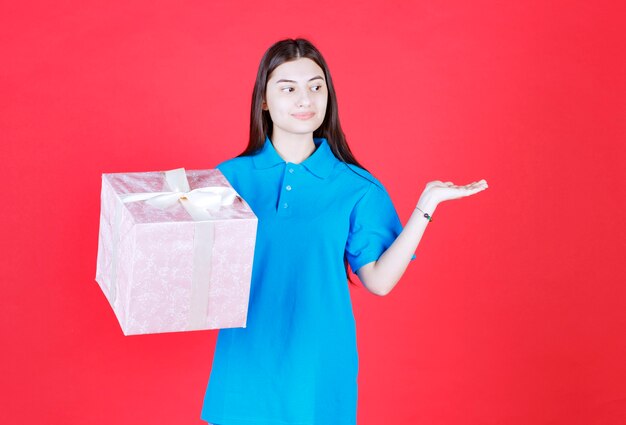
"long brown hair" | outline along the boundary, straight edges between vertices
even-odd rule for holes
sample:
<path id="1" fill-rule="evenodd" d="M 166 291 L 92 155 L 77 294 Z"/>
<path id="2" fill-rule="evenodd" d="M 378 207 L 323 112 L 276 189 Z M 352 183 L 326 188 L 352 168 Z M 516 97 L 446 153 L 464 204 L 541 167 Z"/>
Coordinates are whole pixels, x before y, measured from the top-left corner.
<path id="1" fill-rule="evenodd" d="M 324 120 L 320 127 L 313 132 L 313 137 L 326 139 L 331 150 L 337 159 L 343 162 L 355 165 L 361 168 L 366 169 L 356 160 L 347 143 L 346 138 L 340 124 L 335 90 L 327 64 L 320 52 L 312 43 L 305 39 L 298 38 L 296 39 L 285 39 L 277 42 L 268 49 L 263 56 L 260 63 L 252 95 L 249 140 L 247 147 L 239 156 L 245 156 L 252 155 L 262 148 L 266 139 L 272 132 L 272 123 L 269 112 L 262 109 L 268 77 L 281 64 L 301 58 L 307 58 L 312 60 L 323 69 L 328 91 L 328 101 Z M 357 285 L 350 279 L 349 264 L 344 252 L 344 264 L 348 281 L 352 284 Z"/>

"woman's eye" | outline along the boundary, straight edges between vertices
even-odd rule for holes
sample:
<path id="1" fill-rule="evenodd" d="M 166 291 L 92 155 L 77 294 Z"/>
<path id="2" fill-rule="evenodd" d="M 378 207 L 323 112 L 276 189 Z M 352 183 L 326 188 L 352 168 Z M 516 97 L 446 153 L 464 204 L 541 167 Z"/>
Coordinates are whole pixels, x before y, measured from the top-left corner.
<path id="1" fill-rule="evenodd" d="M 312 87 L 313 91 L 317 91 L 321 90 L 322 86 L 321 85 L 317 85 Z"/>
<path id="2" fill-rule="evenodd" d="M 280 90 L 287 92 L 291 92 L 295 89 L 292 87 L 284 87 Z"/>

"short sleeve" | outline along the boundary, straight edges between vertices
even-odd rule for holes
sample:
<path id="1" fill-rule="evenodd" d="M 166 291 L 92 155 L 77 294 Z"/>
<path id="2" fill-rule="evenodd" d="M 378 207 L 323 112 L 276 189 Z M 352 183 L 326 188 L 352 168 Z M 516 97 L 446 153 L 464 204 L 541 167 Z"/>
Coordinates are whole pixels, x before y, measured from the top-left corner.
<path id="1" fill-rule="evenodd" d="M 364 265 L 377 260 L 394 241 L 401 232 L 403 227 L 390 197 L 384 187 L 371 183 L 365 195 L 355 204 L 350 217 L 350 229 L 346 245 L 346 256 L 351 268 L 355 272 Z M 416 258 L 413 254 L 411 261 Z"/>
<path id="2" fill-rule="evenodd" d="M 238 163 L 236 161 L 237 157 L 223 161 L 214 167 L 218 169 L 224 176 L 234 190 L 239 194 L 239 182 L 237 178 L 237 174 L 236 169 Z"/>

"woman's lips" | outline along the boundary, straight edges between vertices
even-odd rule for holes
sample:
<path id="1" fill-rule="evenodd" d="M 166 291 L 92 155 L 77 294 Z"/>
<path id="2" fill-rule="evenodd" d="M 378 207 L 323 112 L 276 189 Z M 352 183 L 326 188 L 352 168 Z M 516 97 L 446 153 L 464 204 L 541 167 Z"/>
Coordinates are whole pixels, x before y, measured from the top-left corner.
<path id="1" fill-rule="evenodd" d="M 316 114 L 312 112 L 307 112 L 309 113 L 296 113 L 291 115 L 295 117 L 296 118 L 302 120 L 307 120 L 311 118 Z"/>

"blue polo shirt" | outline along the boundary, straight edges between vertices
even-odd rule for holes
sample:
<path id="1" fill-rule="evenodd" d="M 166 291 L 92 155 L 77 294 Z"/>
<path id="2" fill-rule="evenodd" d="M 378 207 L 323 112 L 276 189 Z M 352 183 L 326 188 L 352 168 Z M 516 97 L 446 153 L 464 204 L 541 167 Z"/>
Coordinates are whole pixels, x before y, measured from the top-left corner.
<path id="1" fill-rule="evenodd" d="M 263 148 L 253 155 L 233 158 L 217 166 L 234 188 L 248 203 L 258 218 L 258 224 L 246 328 L 219 329 L 212 367 L 201 414 L 202 420 L 221 425 L 356 425 L 358 360 L 355 323 L 343 259 L 345 253 L 353 271 L 379 258 L 401 232 L 402 226 L 388 193 L 380 182 L 362 168 L 340 161 L 334 156 L 326 139 L 314 138 L 316 150 L 300 164 L 288 162 L 281 158 L 267 137 Z"/>

